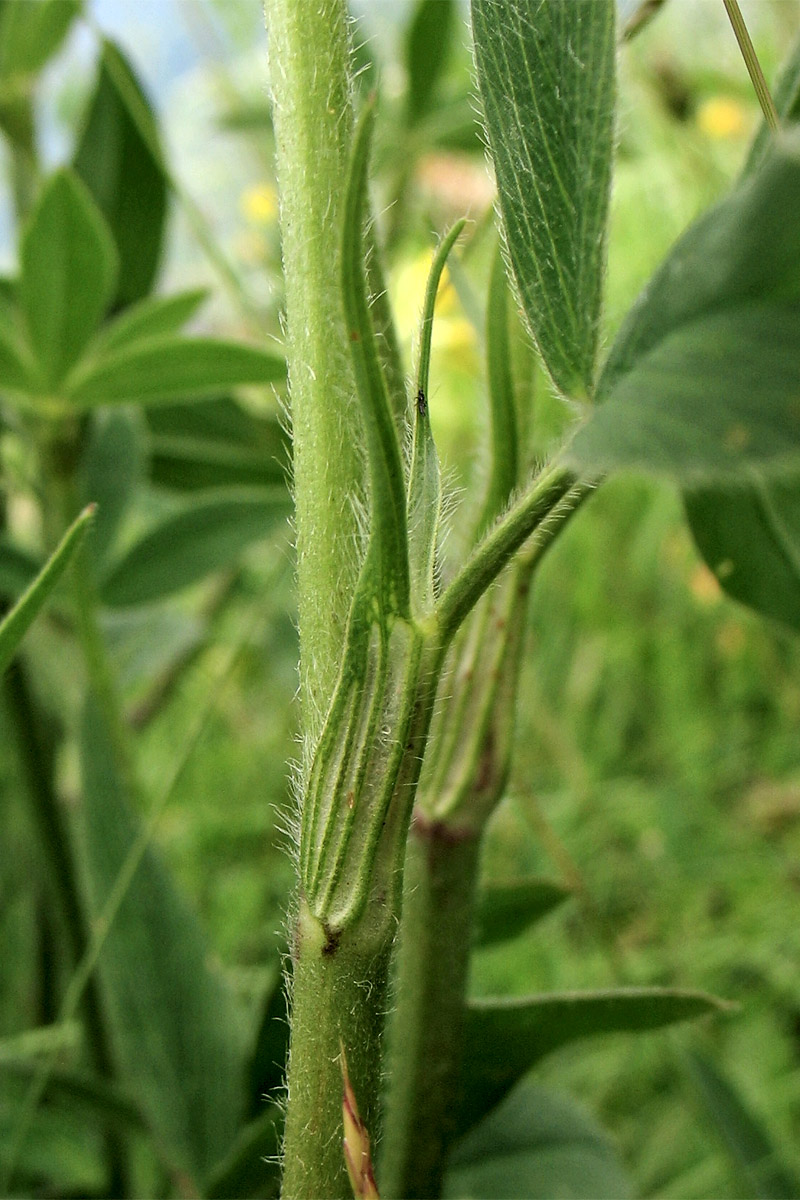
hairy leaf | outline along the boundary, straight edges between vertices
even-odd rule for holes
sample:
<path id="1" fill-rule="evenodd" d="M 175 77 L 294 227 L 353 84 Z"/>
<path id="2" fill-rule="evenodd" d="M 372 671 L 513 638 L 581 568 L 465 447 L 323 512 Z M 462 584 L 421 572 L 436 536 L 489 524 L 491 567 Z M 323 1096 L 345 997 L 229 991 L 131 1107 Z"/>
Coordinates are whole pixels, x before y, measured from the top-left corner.
<path id="1" fill-rule="evenodd" d="M 593 391 L 603 278 L 613 142 L 615 36 L 615 0 L 580 3 L 567 0 L 472 0 L 473 31 L 477 69 L 491 154 L 494 162 L 508 255 L 527 319 L 548 371 L 561 392 L 577 399 Z"/>

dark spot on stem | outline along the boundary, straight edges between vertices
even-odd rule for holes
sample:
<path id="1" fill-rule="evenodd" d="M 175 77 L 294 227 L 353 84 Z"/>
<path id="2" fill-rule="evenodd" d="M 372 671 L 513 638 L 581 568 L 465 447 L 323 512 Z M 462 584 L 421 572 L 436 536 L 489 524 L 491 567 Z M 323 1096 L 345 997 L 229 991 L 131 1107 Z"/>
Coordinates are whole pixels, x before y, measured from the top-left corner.
<path id="1" fill-rule="evenodd" d="M 333 929 L 323 922 L 323 929 L 325 933 L 326 939 L 325 943 L 322 948 L 322 955 L 326 957 L 332 957 L 337 951 L 341 938 L 341 931 Z"/>
<path id="2" fill-rule="evenodd" d="M 417 410 L 420 417 L 425 417 L 427 414 L 427 402 L 424 390 L 419 388 L 416 399 Z"/>

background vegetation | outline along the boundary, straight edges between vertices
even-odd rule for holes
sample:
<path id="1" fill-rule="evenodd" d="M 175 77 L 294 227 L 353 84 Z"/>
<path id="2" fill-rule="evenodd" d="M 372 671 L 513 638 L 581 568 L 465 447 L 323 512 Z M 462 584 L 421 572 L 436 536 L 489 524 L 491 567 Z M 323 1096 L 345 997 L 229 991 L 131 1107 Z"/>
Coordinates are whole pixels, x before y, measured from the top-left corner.
<path id="1" fill-rule="evenodd" d="M 710 1100 L 691 1052 L 713 1062 L 790 1169 L 800 1173 L 800 742 L 800 650 L 795 633 L 752 615 L 727 598 L 694 549 L 675 491 L 630 477 L 610 483 L 566 533 L 542 570 L 531 610 L 514 765 L 507 797 L 494 819 L 483 869 L 494 880 L 529 873 L 564 877 L 575 896 L 535 929 L 475 957 L 475 994 L 650 983 L 702 988 L 735 1002 L 732 1012 L 673 1033 L 581 1043 L 545 1061 L 536 1078 L 573 1094 L 612 1132 L 643 1196 L 754 1195 L 720 1098 Z M 213 705 L 152 835 L 209 933 L 217 957 L 254 1014 L 274 981 L 292 872 L 285 850 L 296 680 L 290 533 L 283 516 L 235 564 L 151 607 L 113 610 L 104 620 L 136 734 L 145 794 L 157 798 L 212 697 Z M 281 287 L 261 16 L 250 0 L 152 5 L 176 58 L 168 63 L 138 5 L 136 22 L 125 19 L 125 5 L 92 4 L 37 85 L 35 100 L 45 157 L 57 161 L 82 116 L 93 77 L 83 66 L 97 45 L 86 28 L 121 21 L 124 46 L 163 120 L 175 182 L 161 287 L 168 292 L 200 284 L 214 289 L 197 328 L 229 335 L 278 334 Z M 672 239 L 738 172 L 759 115 L 721 5 L 674 0 L 622 54 L 619 162 L 614 195 L 607 336 Z M 479 225 L 492 196 L 470 114 L 471 69 L 465 31 L 456 30 L 427 125 L 414 123 L 414 101 L 425 63 L 408 50 L 410 8 L 376 2 L 364 6 L 358 22 L 365 83 L 378 71 L 384 98 L 377 132 L 378 180 L 391 247 L 391 288 L 407 342 L 417 319 L 433 230 L 467 211 Z M 38 971 L 37 849 L 20 795 L 9 731 L 1 728 L 0 1038 L 9 1039 L 47 1020 Z M 485 419 L 475 327 L 452 282 L 439 301 L 431 411 L 456 502 L 469 502 Z M 41 692 L 69 708 L 75 671 L 53 619 L 31 633 L 27 652 Z M 800 17 L 795 0 L 743 4 L 768 79 L 773 77 Z M 31 509 L 28 465 L 13 428 L 2 432 L 3 482 L 9 519 L 25 538 Z M 121 535 L 123 546 L 179 502 L 157 479 L 129 509 Z M 155 416 L 145 432 L 152 463 L 166 449 L 170 430 Z M 67 740 L 57 772 L 65 796 L 75 784 L 74 749 Z M 261 393 L 244 397 L 255 413 L 277 413 L 280 397 Z M 12 266 L 16 245 L 7 201 L 5 261 Z M 239 647 L 233 676 L 221 683 L 229 651 Z M 12 158 L 6 154 L 4 193 L 11 196 Z"/>

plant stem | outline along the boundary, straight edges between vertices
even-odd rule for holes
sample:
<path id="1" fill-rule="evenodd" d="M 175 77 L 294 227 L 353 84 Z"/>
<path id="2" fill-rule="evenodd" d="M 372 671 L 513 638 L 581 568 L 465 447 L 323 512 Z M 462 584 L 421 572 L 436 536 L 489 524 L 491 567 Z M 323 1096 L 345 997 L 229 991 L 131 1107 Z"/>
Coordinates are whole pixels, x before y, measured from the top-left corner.
<path id="1" fill-rule="evenodd" d="M 358 570 L 358 527 L 353 502 L 364 488 L 358 446 L 360 427 L 341 297 L 341 238 L 343 205 L 353 121 L 349 69 L 348 18 L 345 0 L 267 0 L 266 8 L 286 295 L 287 355 L 289 367 L 296 518 L 300 682 L 305 741 L 313 743 L 335 686 L 350 604 Z"/>
<path id="2" fill-rule="evenodd" d="M 481 835 L 429 820 L 418 814 L 412 824 L 405 867 L 405 897 L 402 933 L 396 971 L 397 990 L 403 994 L 391 1027 L 389 1062 L 390 1094 L 379 1179 L 382 1194 L 392 1199 L 440 1196 L 445 1154 L 455 1123 L 464 1003 L 469 965 L 474 892 Z"/>
<path id="3" fill-rule="evenodd" d="M 342 1143 L 342 1074 L 339 1049 L 345 1048 L 349 1073 L 361 1115 L 375 1144 L 380 1083 L 380 1049 L 392 932 L 390 926 L 377 935 L 365 923 L 347 930 L 335 942 L 301 901 L 292 925 L 293 959 L 291 1052 L 284 1150 L 283 1200 L 352 1200 L 352 1190 L 347 1173 Z"/>

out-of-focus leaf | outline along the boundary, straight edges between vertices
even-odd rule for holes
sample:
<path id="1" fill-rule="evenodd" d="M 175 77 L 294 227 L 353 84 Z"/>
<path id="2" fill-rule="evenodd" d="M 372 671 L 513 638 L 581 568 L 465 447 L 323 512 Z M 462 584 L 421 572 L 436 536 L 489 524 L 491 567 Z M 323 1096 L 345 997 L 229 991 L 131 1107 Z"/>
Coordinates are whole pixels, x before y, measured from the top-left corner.
<path id="1" fill-rule="evenodd" d="M 92 345 L 92 354 L 103 355 L 151 338 L 178 333 L 186 322 L 191 318 L 207 296 L 206 289 L 197 289 L 166 297 L 145 298 L 129 308 L 105 325 Z"/>
<path id="2" fill-rule="evenodd" d="M 687 493 L 684 498 L 689 523 L 698 548 L 725 591 L 737 600 L 763 614 L 800 631 L 800 487 L 793 482 L 759 479 L 756 471 L 750 471 L 748 485 L 723 491 L 707 490 Z"/>
<path id="3" fill-rule="evenodd" d="M 453 0 L 417 0 L 408 28 L 405 51 L 405 62 L 407 75 L 406 118 L 409 126 L 415 125 L 430 109 L 447 60 L 447 55 L 456 25 L 456 6 Z"/>
<path id="4" fill-rule="evenodd" d="M 748 1109 L 732 1085 L 706 1056 L 694 1051 L 686 1051 L 679 1057 L 701 1111 L 719 1139 L 729 1160 L 736 1188 L 757 1200 L 797 1200 L 800 1195 L 800 1179 L 788 1171 L 768 1134 Z"/>
<path id="5" fill-rule="evenodd" d="M 145 415 L 150 431 L 150 478 L 159 486 L 180 491 L 227 486 L 269 486 L 285 484 L 290 458 L 290 441 L 277 415 L 248 412 L 232 399 L 224 397 L 216 400 L 150 407 Z"/>
<path id="6" fill-rule="evenodd" d="M 101 595 L 104 602 L 114 608 L 154 602 L 201 579 L 213 571 L 232 566 L 247 546 L 273 532 L 278 521 L 284 520 L 289 510 L 289 497 L 285 488 L 221 493 L 192 502 L 186 509 L 167 517 L 135 543 L 111 567 L 101 586 Z"/>
<path id="7" fill-rule="evenodd" d="M 208 947 L 195 917 L 176 891 L 153 846 L 146 847 L 107 934 L 99 960 L 99 974 L 108 1009 L 116 1055 L 128 1089 L 171 1163 L 186 1175 L 196 1193 L 203 1176 L 229 1152 L 244 1112 L 244 1036 L 241 1016 L 220 972 L 210 964 Z M 130 856 L 141 840 L 141 827 L 125 796 L 103 715 L 93 696 L 89 696 L 83 717 L 80 742 L 83 795 L 79 824 L 91 915 L 97 920 Z"/>
<path id="8" fill-rule="evenodd" d="M 77 1113 L 69 1103 L 53 1103 L 39 1108 L 24 1142 L 18 1149 L 15 1145 L 20 1111 L 24 1104 L 24 1089 L 28 1081 L 0 1075 L 0 1172 L 5 1172 L 6 1164 L 13 1151 L 16 1162 L 13 1190 L 5 1194 L 26 1196 L 59 1194 L 63 1195 L 98 1196 L 108 1184 L 102 1136 L 104 1128 L 96 1122 L 89 1123 L 83 1113 Z"/>
<path id="9" fill-rule="evenodd" d="M 149 404 L 213 396 L 235 386 L 275 383 L 284 380 L 286 372 L 285 360 L 279 355 L 248 345 L 207 338 L 183 338 L 163 336 L 130 345 L 81 365 L 68 382 L 67 395 L 74 408 L 89 408 L 102 404 L 125 403 Z"/>
<path id="10" fill-rule="evenodd" d="M 96 570 L 100 570 L 113 544 L 120 524 L 128 508 L 137 486 L 144 474 L 144 462 L 142 429 L 135 413 L 123 409 L 95 412 L 91 431 L 81 465 L 81 488 L 85 503 L 94 502 L 98 507 L 97 516 L 90 535 L 89 544 Z"/>
<path id="11" fill-rule="evenodd" d="M 593 392 L 602 290 L 613 143 L 615 40 L 615 0 L 592 0 L 592 4 L 561 0 L 530 4 L 529 0 L 472 0 L 473 33 L 478 77 L 490 150 L 493 158 L 509 259 L 527 319 L 545 364 L 557 387 L 569 397 L 584 398 Z"/>
<path id="12" fill-rule="evenodd" d="M 267 993 L 249 1067 L 250 1116 L 254 1117 L 263 1112 L 265 1102 L 271 1097 L 275 1098 L 283 1084 L 289 1038 L 289 1025 L 286 990 L 282 972 L 278 971 L 273 985 Z"/>
<path id="13" fill-rule="evenodd" d="M 634 1194 L 633 1184 L 603 1129 L 571 1100 L 526 1081 L 493 1113 L 468 1134 L 454 1149 L 445 1179 L 444 1196 L 456 1200 L 467 1196 L 475 1200 L 566 1200 L 621 1200 Z"/>
<path id="14" fill-rule="evenodd" d="M 59 545 L 40 572 L 0 623 L 0 676 L 4 672 L 17 650 L 26 632 L 51 595 L 84 535 L 93 515 L 93 508 L 87 508 L 76 520 L 63 537 Z"/>
<path id="15" fill-rule="evenodd" d="M 661 988 L 639 988 L 580 993 L 556 994 L 507 999 L 473 1001 L 468 1006 L 465 1026 L 463 1078 L 464 1093 L 459 1128 L 466 1131 L 493 1108 L 530 1068 L 548 1054 L 577 1039 L 604 1033 L 649 1031 L 723 1009 L 723 1002 L 705 993 Z"/>
<path id="16" fill-rule="evenodd" d="M 625 467 L 667 473 L 690 487 L 746 481 L 748 468 L 756 464 L 775 475 L 800 469 L 800 270 L 800 131 L 781 137 L 761 167 L 720 204 L 697 220 L 679 241 L 636 303 L 612 350 L 596 390 L 598 403 L 573 440 L 566 459 L 590 474 Z"/>
<path id="17" fill-rule="evenodd" d="M 56 51 L 62 43 L 74 18 L 81 11 L 81 0 L 37 0 L 33 3 L 18 3 L 13 0 L 0 8 L 0 77 L 5 79 L 14 75 L 29 75 L 37 72 Z"/>
<path id="18" fill-rule="evenodd" d="M 784 623 L 795 629 L 800 629 L 800 486 L 786 481 L 768 480 L 753 469 L 743 478 L 737 478 L 734 487 L 724 490 L 720 488 L 690 491 L 684 497 L 688 521 L 698 548 L 728 594 L 762 614 Z M 797 121 L 800 116 L 800 42 L 799 38 L 773 92 L 776 108 L 783 121 Z M 762 165 L 774 136 L 763 122 L 751 148 L 743 174 L 746 179 Z"/>
<path id="19" fill-rule="evenodd" d="M 70 170 L 60 170 L 48 181 L 22 239 L 19 296 L 44 387 L 54 387 L 77 360 L 103 317 L 113 292 L 117 266 L 113 240 L 102 216 L 81 181 Z"/>
<path id="20" fill-rule="evenodd" d="M 226 1200 L 230 1197 L 277 1197 L 280 1189 L 280 1153 L 284 1112 L 279 1104 L 262 1105 L 262 1114 L 242 1128 L 228 1156 L 211 1171 L 204 1186 L 203 1195 L 208 1200 Z"/>
<path id="21" fill-rule="evenodd" d="M 0 315 L 0 391 L 11 393 L 28 393 L 37 388 L 35 365 L 31 359 L 30 352 L 10 317 L 4 310 Z"/>
<path id="22" fill-rule="evenodd" d="M 90 1117 L 94 1127 L 112 1125 L 126 1133 L 146 1129 L 146 1123 L 136 1105 L 115 1085 L 101 1078 L 58 1066 L 48 1065 L 47 1082 L 43 1099 L 45 1104 L 61 1104 L 75 1114 L 83 1114 Z M 0 1080 L 6 1078 L 29 1082 L 36 1078 L 38 1065 L 35 1059 L 7 1058 L 3 1057 L 0 1061 Z"/>
<path id="23" fill-rule="evenodd" d="M 84 181 L 104 215 L 114 237 L 119 256 L 120 267 L 114 304 L 123 307 L 139 300 L 150 291 L 157 271 L 161 249 L 167 201 L 167 183 L 163 169 L 158 132 L 152 110 L 127 60 L 113 42 L 103 41 L 98 77 L 74 160 L 75 170 Z"/>
<path id="24" fill-rule="evenodd" d="M 477 899 L 475 919 L 474 942 L 475 946 L 488 946 L 516 937 L 563 903 L 572 894 L 570 889 L 561 884 L 544 879 L 530 878 L 511 882 L 487 886 L 481 889 Z"/>

